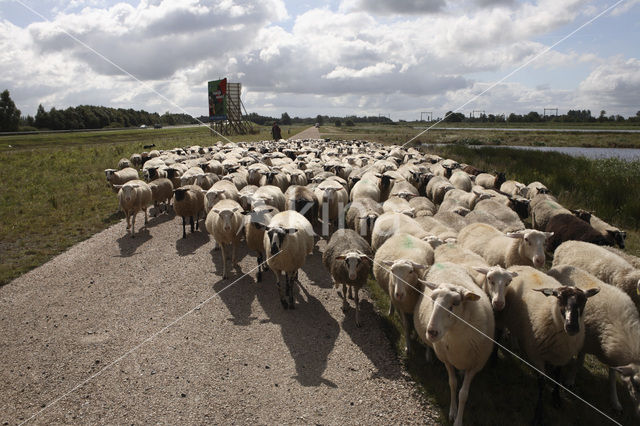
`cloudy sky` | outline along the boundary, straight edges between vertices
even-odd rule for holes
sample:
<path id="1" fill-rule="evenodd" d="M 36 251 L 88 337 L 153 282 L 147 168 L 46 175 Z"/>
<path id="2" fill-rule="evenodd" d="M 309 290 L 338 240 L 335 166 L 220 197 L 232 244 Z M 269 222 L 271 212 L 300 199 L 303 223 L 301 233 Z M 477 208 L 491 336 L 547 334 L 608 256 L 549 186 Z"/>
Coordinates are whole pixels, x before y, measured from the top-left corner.
<path id="1" fill-rule="evenodd" d="M 207 113 L 206 81 L 224 77 L 243 84 L 242 99 L 248 111 L 277 116 L 286 111 L 292 116 L 390 114 L 392 119 L 419 119 L 421 111 L 433 111 L 435 117 L 459 108 L 466 114 L 475 109 L 493 113 L 540 111 L 544 108 L 591 109 L 595 116 L 603 109 L 609 114 L 634 115 L 640 108 L 640 0 L 319 0 L 315 1 L 271 0 L 141 0 L 0 0 L 0 90 L 8 89 L 23 114 L 34 114 L 40 102 L 47 110 L 83 104 L 188 113 L 196 116 Z M 539 55 L 593 18 L 597 18 L 546 53 Z"/>

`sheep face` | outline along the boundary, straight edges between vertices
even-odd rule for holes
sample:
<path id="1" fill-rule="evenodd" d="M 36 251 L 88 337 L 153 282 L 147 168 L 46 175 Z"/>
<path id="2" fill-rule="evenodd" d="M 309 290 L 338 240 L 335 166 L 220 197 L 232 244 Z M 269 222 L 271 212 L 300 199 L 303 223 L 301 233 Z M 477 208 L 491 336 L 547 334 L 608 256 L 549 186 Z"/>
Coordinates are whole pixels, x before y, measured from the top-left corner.
<path id="1" fill-rule="evenodd" d="M 296 228 L 269 227 L 267 226 L 266 235 L 268 236 L 271 249 L 271 256 L 277 255 L 280 251 L 284 242 L 284 240 L 288 234 L 292 234 L 298 231 Z"/>
<path id="2" fill-rule="evenodd" d="M 116 171 L 115 169 L 104 169 L 105 173 L 107 182 L 110 182 L 112 178 L 112 177 Z"/>
<path id="3" fill-rule="evenodd" d="M 225 209 L 221 210 L 217 209 L 212 209 L 219 217 L 222 224 L 222 228 L 224 232 L 230 232 L 234 225 L 234 221 L 235 213 L 239 211 L 238 207 L 231 209 Z"/>
<path id="4" fill-rule="evenodd" d="M 617 230 L 606 230 L 608 234 L 621 249 L 625 249 L 625 244 L 626 232 Z"/>
<path id="5" fill-rule="evenodd" d="M 140 186 L 136 184 L 131 184 L 129 185 L 123 185 L 120 190 L 122 194 L 122 199 L 127 203 L 131 203 L 134 199 L 136 195 L 136 189 Z"/>
<path id="6" fill-rule="evenodd" d="M 627 388 L 635 409 L 636 416 L 640 417 L 640 364 L 636 363 L 631 363 L 627 365 L 613 368 L 620 373 L 623 382 Z"/>
<path id="7" fill-rule="evenodd" d="M 358 273 L 359 268 L 360 270 L 360 265 L 367 261 L 368 257 L 364 254 L 358 251 L 351 251 L 342 255 L 336 256 L 335 260 L 343 260 L 347 266 L 348 276 L 350 280 L 356 280 Z"/>
<path id="8" fill-rule="evenodd" d="M 390 267 L 390 283 L 389 290 L 391 299 L 401 303 L 407 296 L 411 289 L 417 289 L 416 284 L 425 266 L 407 259 L 399 259 L 394 262 L 388 261 L 383 262 L 383 265 Z"/>
<path id="9" fill-rule="evenodd" d="M 584 291 L 576 287 L 570 286 L 564 286 L 557 288 L 534 289 L 534 291 L 538 291 L 548 297 L 554 295 L 557 299 L 556 309 L 554 311 L 555 316 L 559 314 L 564 325 L 564 330 L 569 336 L 573 336 L 579 333 L 582 327 L 584 310 L 586 304 L 587 298 L 591 297 L 599 292 L 599 288 L 594 288 Z"/>
<path id="10" fill-rule="evenodd" d="M 520 255 L 530 260 L 536 268 L 541 268 L 544 264 L 546 259 L 544 250 L 546 239 L 552 236 L 554 232 L 545 232 L 534 230 L 526 230 L 506 234 L 507 237 L 520 239 L 519 251 Z"/>
<path id="11" fill-rule="evenodd" d="M 479 300 L 480 296 L 463 287 L 449 284 L 437 284 L 421 281 L 424 285 L 432 290 L 431 296 L 434 306 L 429 319 L 427 327 L 427 338 L 430 343 L 435 343 L 442 339 L 446 334 L 450 328 L 461 315 L 464 308 L 464 302 L 470 301 L 471 302 Z"/>
<path id="12" fill-rule="evenodd" d="M 517 277 L 517 273 L 508 271 L 499 266 L 495 266 L 490 268 L 477 267 L 473 268 L 478 272 L 485 275 L 485 279 L 483 285 L 483 289 L 490 299 L 494 311 L 501 311 L 505 305 L 505 294 L 506 288 L 511 282 L 513 278 Z"/>
<path id="13" fill-rule="evenodd" d="M 216 189 L 211 189 L 207 191 L 205 195 L 208 205 L 211 206 L 215 205 L 217 202 L 224 198 L 223 195 L 225 191 L 224 190 Z"/>

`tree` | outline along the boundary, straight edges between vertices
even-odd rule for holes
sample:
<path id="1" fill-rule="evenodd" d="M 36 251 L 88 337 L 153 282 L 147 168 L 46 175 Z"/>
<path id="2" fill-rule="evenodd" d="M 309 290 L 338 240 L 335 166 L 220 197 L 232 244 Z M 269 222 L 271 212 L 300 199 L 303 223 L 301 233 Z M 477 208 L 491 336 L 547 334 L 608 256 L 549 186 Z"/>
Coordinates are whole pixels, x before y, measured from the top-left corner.
<path id="1" fill-rule="evenodd" d="M 280 120 L 282 125 L 291 125 L 292 123 L 291 117 L 289 116 L 287 112 L 284 112 L 281 116 L 281 120 Z"/>
<path id="2" fill-rule="evenodd" d="M 11 98 L 8 90 L 4 90 L 0 95 L 0 131 L 17 131 L 19 127 L 21 113 L 19 109 L 17 109 L 15 104 Z"/>
<path id="3" fill-rule="evenodd" d="M 341 119 L 340 121 L 339 119 L 335 121 L 335 126 L 337 127 L 341 127 L 342 124 Z"/>
<path id="4" fill-rule="evenodd" d="M 316 123 L 320 124 L 318 125 L 322 125 L 324 124 L 324 120 L 322 116 L 321 115 L 317 115 L 316 119 Z"/>

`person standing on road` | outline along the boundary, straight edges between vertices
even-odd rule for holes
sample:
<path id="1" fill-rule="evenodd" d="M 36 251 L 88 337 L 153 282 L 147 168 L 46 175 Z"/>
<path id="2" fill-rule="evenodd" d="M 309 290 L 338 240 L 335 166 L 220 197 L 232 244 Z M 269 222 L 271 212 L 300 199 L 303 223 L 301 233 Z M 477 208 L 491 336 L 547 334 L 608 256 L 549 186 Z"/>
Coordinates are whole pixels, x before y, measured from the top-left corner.
<path id="1" fill-rule="evenodd" d="M 273 139 L 277 141 L 281 139 L 281 130 L 277 123 L 278 122 L 274 122 L 271 130 Z"/>

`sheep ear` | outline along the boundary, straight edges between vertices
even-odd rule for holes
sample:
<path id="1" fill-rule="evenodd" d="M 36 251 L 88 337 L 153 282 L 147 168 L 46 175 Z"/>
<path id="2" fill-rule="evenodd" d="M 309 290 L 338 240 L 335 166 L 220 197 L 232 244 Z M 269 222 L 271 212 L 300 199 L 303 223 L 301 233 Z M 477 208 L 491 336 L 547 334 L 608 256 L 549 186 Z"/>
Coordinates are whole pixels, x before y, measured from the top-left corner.
<path id="1" fill-rule="evenodd" d="M 297 228 L 287 228 L 286 230 L 289 234 L 293 234 L 299 231 L 298 230 Z"/>
<path id="2" fill-rule="evenodd" d="M 489 271 L 489 268 L 483 267 L 473 267 L 473 268 L 475 271 L 484 275 L 487 275 Z"/>
<path id="3" fill-rule="evenodd" d="M 534 289 L 532 290 L 540 292 L 543 294 L 548 297 L 549 296 L 556 296 L 557 298 L 558 294 L 557 291 L 554 289 L 548 288 L 544 288 L 542 289 Z"/>
<path id="4" fill-rule="evenodd" d="M 480 299 L 480 296 L 472 292 L 468 292 L 468 291 L 464 293 L 463 298 L 464 301 L 476 301 Z"/>
<path id="5" fill-rule="evenodd" d="M 589 289 L 584 292 L 586 297 L 589 298 L 599 293 L 600 289 L 596 287 L 597 288 L 593 288 Z"/>
<path id="6" fill-rule="evenodd" d="M 210 210 L 217 214 L 220 214 L 221 210 L 213 208 L 213 209 Z"/>
<path id="7" fill-rule="evenodd" d="M 628 377 L 633 375 L 634 374 L 634 370 L 632 366 L 630 365 L 626 365 L 622 366 L 616 367 L 611 367 L 618 372 L 623 376 Z"/>
<path id="8" fill-rule="evenodd" d="M 554 234 L 554 232 L 546 232 L 544 233 L 546 238 L 549 238 L 553 236 Z"/>
<path id="9" fill-rule="evenodd" d="M 388 267 L 392 267 L 394 264 L 394 262 L 392 261 L 384 260 L 386 261 L 382 261 L 381 264 Z"/>
<path id="10" fill-rule="evenodd" d="M 419 279 L 418 282 L 425 286 L 427 288 L 434 290 L 439 287 L 438 286 L 438 285 L 434 283 L 426 281 L 426 280 Z"/>
<path id="11" fill-rule="evenodd" d="M 518 273 L 510 271 L 509 272 L 512 278 L 518 277 Z"/>
<path id="12" fill-rule="evenodd" d="M 234 213 L 238 211 L 240 209 L 238 207 L 234 207 L 232 210 L 233 213 L 234 211 Z"/>
<path id="13" fill-rule="evenodd" d="M 112 186 L 116 189 L 119 189 L 123 187 L 125 185 L 114 185 Z"/>
<path id="14" fill-rule="evenodd" d="M 347 257 L 344 255 L 339 255 L 334 258 L 337 260 L 343 260 Z"/>
<path id="15" fill-rule="evenodd" d="M 209 191 L 203 189 L 201 189 L 201 193 L 205 194 Z"/>
<path id="16" fill-rule="evenodd" d="M 411 261 L 410 262 L 414 269 L 419 270 L 423 270 L 427 268 L 427 266 Z"/>
<path id="17" fill-rule="evenodd" d="M 510 238 L 523 239 L 524 237 L 524 235 L 520 232 L 509 232 L 511 233 L 506 233 L 506 236 Z"/>

